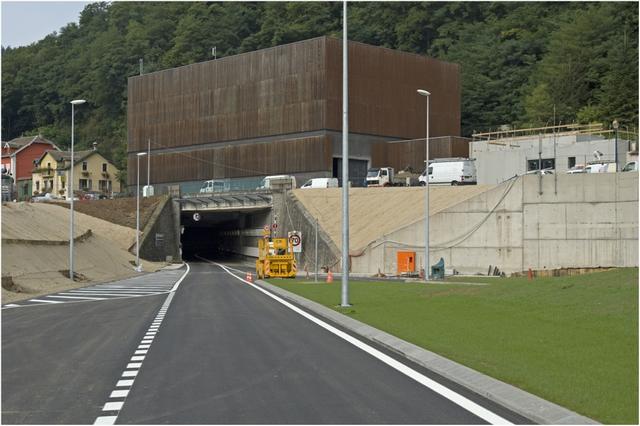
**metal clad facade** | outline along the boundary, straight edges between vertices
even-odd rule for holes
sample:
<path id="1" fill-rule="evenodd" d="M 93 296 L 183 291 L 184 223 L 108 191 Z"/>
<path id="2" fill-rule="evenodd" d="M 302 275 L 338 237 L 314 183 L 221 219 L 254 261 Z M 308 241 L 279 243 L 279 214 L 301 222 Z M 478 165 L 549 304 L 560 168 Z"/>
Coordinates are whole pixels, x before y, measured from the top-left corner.
<path id="1" fill-rule="evenodd" d="M 341 41 L 327 36 L 295 43 L 129 78 L 128 91 L 128 184 L 135 184 L 135 153 L 147 150 L 147 140 L 151 141 L 151 183 L 165 183 L 300 172 L 332 172 L 336 133 L 342 129 L 342 72 Z M 408 139 L 424 137 L 426 102 L 416 92 L 417 87 L 431 90 L 431 135 L 460 135 L 460 85 L 458 65 L 406 53 L 350 42 L 350 131 L 360 142 L 357 148 L 368 156 L 405 155 L 394 148 L 375 148 L 373 142 L 381 138 Z M 141 163 L 141 176 L 146 177 L 146 158 Z"/>
<path id="2" fill-rule="evenodd" d="M 229 141 L 273 135 L 304 132 L 323 128 L 324 117 L 325 81 L 323 47 L 326 39 L 321 38 L 286 45 L 130 78 L 128 88 L 128 127 L 129 151 L 146 150 L 148 138 L 152 140 L 152 149 L 194 145 L 222 141 Z"/>
<path id="3" fill-rule="evenodd" d="M 349 132 L 411 139 L 424 137 L 426 132 L 426 99 L 415 92 L 419 88 L 425 89 L 431 92 L 431 113 L 430 132 L 431 136 L 460 136 L 460 107 L 461 93 L 459 65 L 418 55 L 349 41 Z M 326 55 L 328 91 L 327 108 L 327 129 L 341 130 L 342 123 L 342 41 L 337 39 L 327 38 L 327 50 Z"/>
<path id="4" fill-rule="evenodd" d="M 158 153 L 151 156 L 151 183 L 163 183 L 224 178 L 235 178 L 277 174 L 286 169 L 291 173 L 300 173 L 312 171 L 323 171 L 331 169 L 331 140 L 325 136 L 307 137 L 256 144 L 224 145 L 215 148 L 197 149 L 191 151 Z M 129 154 L 128 180 L 132 184 L 136 183 L 136 154 Z M 146 182 L 147 158 L 142 156 L 140 163 L 140 173 L 142 184 Z M 290 155 L 294 150 L 297 155 Z"/>

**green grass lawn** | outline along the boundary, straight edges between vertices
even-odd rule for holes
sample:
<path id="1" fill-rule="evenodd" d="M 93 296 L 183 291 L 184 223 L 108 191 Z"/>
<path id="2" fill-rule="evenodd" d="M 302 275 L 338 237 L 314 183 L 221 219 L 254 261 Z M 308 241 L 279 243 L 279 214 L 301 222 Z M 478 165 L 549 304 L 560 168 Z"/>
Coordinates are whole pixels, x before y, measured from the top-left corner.
<path id="1" fill-rule="evenodd" d="M 638 424 L 638 268 L 628 268 L 571 277 L 539 278 L 529 282 L 526 278 L 463 278 L 456 281 L 489 283 L 485 286 L 350 281 L 350 301 L 354 307 L 343 310 L 337 306 L 340 302 L 340 279 L 331 284 L 271 279 L 271 283 L 346 314 L 356 319 L 498 379 L 506 382 L 601 422 L 623 424 Z"/>

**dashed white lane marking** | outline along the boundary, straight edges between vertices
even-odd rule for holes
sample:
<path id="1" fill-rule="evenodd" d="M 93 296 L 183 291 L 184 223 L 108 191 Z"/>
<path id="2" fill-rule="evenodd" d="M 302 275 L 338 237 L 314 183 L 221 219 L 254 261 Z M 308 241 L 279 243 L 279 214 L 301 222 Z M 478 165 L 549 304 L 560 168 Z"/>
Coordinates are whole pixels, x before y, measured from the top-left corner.
<path id="1" fill-rule="evenodd" d="M 500 416 L 433 380 L 416 371 L 365 343 L 334 327 L 290 303 L 276 295 L 232 273 L 225 265 L 215 263 L 230 275 L 254 288 L 330 332 L 355 346 L 412 379 L 435 392 L 471 413 L 477 416 L 491 424 L 496 424 L 507 425 L 512 423 Z"/>
<path id="2" fill-rule="evenodd" d="M 187 267 L 186 271 L 173 287 L 153 321 L 154 326 L 154 330 L 149 329 L 141 340 L 125 369 L 110 395 L 102 410 L 104 412 L 108 412 L 111 414 L 97 417 L 94 423 L 96 425 L 114 425 L 132 387 L 148 351 L 167 310 L 172 302 L 175 292 L 190 270 L 190 266 L 186 263 Z"/>
<path id="3" fill-rule="evenodd" d="M 30 299 L 31 302 L 42 303 L 65 303 L 62 301 L 44 300 L 39 299 Z"/>

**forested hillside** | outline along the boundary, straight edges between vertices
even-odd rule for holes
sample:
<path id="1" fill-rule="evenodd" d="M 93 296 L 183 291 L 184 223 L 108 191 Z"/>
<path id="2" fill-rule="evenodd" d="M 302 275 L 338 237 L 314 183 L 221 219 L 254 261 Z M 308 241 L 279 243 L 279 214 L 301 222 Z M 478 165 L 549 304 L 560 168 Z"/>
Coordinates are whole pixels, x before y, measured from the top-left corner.
<path id="1" fill-rule="evenodd" d="M 426 55 L 462 64 L 462 128 L 465 135 L 507 124 L 520 126 L 551 124 L 554 103 L 558 122 L 618 121 L 630 130 L 638 126 L 638 2 L 512 2 L 358 2 L 349 4 L 349 39 Z M 342 3 L 324 2 L 221 2 L 115 2 L 89 4 L 81 14 L 79 24 L 70 24 L 35 44 L 18 48 L 2 47 L 2 141 L 22 135 L 40 133 L 63 147 L 68 146 L 70 135 L 70 100 L 81 97 L 89 101 L 77 111 L 77 139 L 80 147 L 88 147 L 93 141 L 121 167 L 125 166 L 127 77 L 139 74 L 139 59 L 144 58 L 144 73 L 211 59 L 211 47 L 217 46 L 217 56 L 221 57 L 323 35 L 341 36 Z"/>

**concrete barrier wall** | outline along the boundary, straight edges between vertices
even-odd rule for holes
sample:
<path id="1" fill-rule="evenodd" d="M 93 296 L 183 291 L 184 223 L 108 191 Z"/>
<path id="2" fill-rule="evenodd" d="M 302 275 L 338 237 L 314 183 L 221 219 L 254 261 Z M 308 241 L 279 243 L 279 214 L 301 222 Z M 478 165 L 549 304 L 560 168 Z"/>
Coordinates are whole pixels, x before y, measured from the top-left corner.
<path id="1" fill-rule="evenodd" d="M 446 267 L 465 273 L 486 273 L 491 264 L 508 273 L 531 269 L 552 269 L 565 267 L 638 266 L 638 173 L 614 173 L 543 176 L 541 195 L 539 176 L 526 176 L 510 180 L 486 192 L 436 214 L 430 217 L 430 265 L 444 257 Z M 374 273 L 380 271 L 389 274 L 397 273 L 396 257 L 399 250 L 416 251 L 416 264 L 420 269 L 424 264 L 424 219 L 383 236 L 370 244 L 361 256 L 352 256 L 352 271 L 358 273 Z"/>

